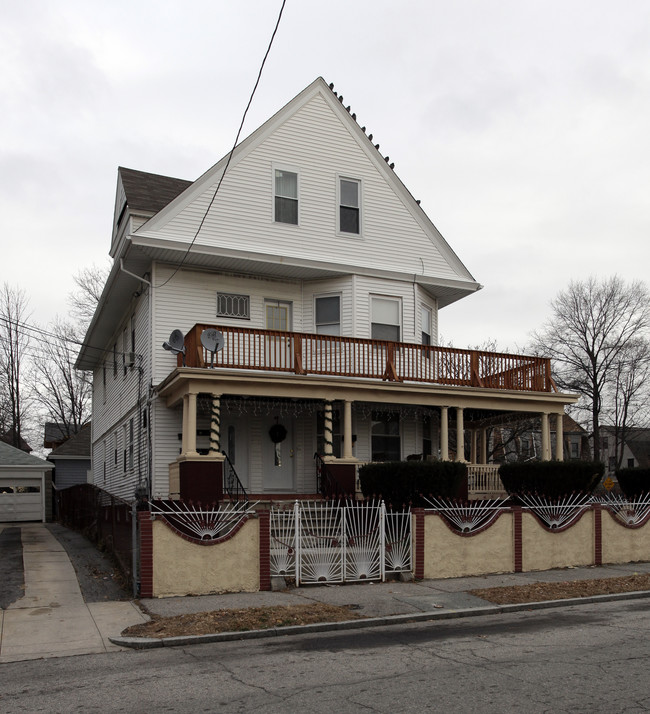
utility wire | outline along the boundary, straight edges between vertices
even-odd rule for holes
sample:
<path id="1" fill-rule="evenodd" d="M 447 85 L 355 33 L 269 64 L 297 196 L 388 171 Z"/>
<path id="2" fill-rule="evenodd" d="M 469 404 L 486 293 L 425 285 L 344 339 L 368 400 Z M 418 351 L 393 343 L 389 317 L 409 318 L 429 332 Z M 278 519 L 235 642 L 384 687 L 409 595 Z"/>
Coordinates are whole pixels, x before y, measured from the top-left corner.
<path id="1" fill-rule="evenodd" d="M 185 263 L 194 244 L 207 218 L 209 212 L 216 198 L 231 161 L 234 151 L 237 146 L 244 124 L 248 112 L 259 84 L 264 67 L 274 41 L 282 16 L 286 2 L 286 0 L 283 0 L 273 32 L 258 73 L 256 81 L 243 114 L 241 122 L 234 142 L 232 148 L 229 153 L 227 161 L 209 204 L 205 211 L 197 230 L 181 261 L 172 274 L 162 284 L 152 287 L 161 288 L 170 282 Z"/>

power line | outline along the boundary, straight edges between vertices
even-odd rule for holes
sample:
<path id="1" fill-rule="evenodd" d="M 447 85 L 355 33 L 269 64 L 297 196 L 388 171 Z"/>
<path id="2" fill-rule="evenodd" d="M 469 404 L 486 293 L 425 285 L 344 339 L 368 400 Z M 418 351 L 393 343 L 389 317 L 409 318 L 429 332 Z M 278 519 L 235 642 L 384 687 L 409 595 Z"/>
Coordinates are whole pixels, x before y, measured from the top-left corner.
<path id="1" fill-rule="evenodd" d="M 259 84 L 264 67 L 274 41 L 282 16 L 286 2 L 286 0 L 283 0 L 273 32 L 258 73 L 256 81 L 243 114 L 241 121 L 234 143 L 228 155 L 227 161 L 215 190 L 191 242 L 186 251 L 181 261 L 172 274 L 162 284 L 152 287 L 161 288 L 170 282 L 177 273 L 183 266 L 207 218 L 209 212 L 216 198 L 231 161 L 235 149 L 238 143 L 245 121 L 247 114 Z"/>

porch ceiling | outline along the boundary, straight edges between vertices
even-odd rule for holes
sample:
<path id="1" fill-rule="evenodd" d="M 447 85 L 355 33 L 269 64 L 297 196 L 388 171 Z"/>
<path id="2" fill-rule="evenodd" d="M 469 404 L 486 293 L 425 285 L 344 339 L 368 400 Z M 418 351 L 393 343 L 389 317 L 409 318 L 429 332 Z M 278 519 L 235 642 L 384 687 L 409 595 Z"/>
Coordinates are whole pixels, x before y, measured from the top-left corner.
<path id="1" fill-rule="evenodd" d="M 205 370 L 180 367 L 173 371 L 156 389 L 168 407 L 174 407 L 182 401 L 184 395 L 191 393 L 277 398 L 314 399 L 331 401 L 344 400 L 355 402 L 386 403 L 405 405 L 458 407 L 486 411 L 490 413 L 499 412 L 563 413 L 565 405 L 576 403 L 578 396 L 571 394 L 544 392 L 523 392 L 508 390 L 398 382 L 381 382 L 373 380 L 354 378 L 328 377 L 317 375 L 300 376 L 286 373 L 233 370 Z"/>

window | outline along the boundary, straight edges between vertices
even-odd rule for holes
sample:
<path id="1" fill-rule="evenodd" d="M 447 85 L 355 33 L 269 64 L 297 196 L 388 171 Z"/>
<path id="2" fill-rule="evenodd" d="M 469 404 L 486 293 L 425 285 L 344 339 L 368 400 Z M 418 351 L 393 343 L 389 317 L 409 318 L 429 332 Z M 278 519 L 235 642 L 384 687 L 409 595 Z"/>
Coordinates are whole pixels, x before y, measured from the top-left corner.
<path id="1" fill-rule="evenodd" d="M 609 447 L 608 442 L 608 437 L 604 436 L 606 437 L 601 437 L 601 445 L 603 450 L 608 450 Z"/>
<path id="2" fill-rule="evenodd" d="M 360 181 L 351 179 L 341 178 L 339 184 L 339 231 L 347 233 L 360 234 Z"/>
<path id="3" fill-rule="evenodd" d="M 247 295 L 224 293 L 217 293 L 217 317 L 225 317 L 245 319 L 250 320 L 250 297 Z"/>
<path id="4" fill-rule="evenodd" d="M 400 317 L 401 307 L 399 299 L 372 297 L 372 313 L 371 338 L 377 340 L 400 341 Z"/>
<path id="5" fill-rule="evenodd" d="M 122 348 L 123 375 L 125 378 L 127 374 L 127 360 L 126 360 L 128 348 L 128 335 L 126 326 L 123 331 Z"/>
<path id="6" fill-rule="evenodd" d="M 102 365 L 102 374 L 103 396 L 103 403 L 107 402 L 106 401 L 106 386 L 107 382 L 106 378 L 107 374 L 106 364 L 105 360 Z"/>
<path id="7" fill-rule="evenodd" d="M 372 461 L 399 461 L 401 458 L 401 449 L 400 430 L 399 413 L 395 412 L 372 412 L 371 440 L 372 442 Z"/>
<path id="8" fill-rule="evenodd" d="M 287 302 L 277 301 L 265 301 L 265 312 L 266 330 L 287 331 L 290 329 L 290 310 L 291 304 Z"/>
<path id="9" fill-rule="evenodd" d="M 135 353 L 136 349 L 136 342 L 135 319 L 135 315 L 132 314 L 130 327 L 131 331 L 131 352 Z"/>
<path id="10" fill-rule="evenodd" d="M 340 296 L 329 296 L 325 297 L 315 297 L 315 325 L 317 334 L 336 335 L 340 335 Z"/>
<path id="11" fill-rule="evenodd" d="M 118 440 L 117 431 L 113 433 L 113 437 L 114 459 L 114 466 L 117 467 L 118 463 Z"/>
<path id="12" fill-rule="evenodd" d="M 275 172 L 275 221 L 278 222 L 298 225 L 298 177 L 297 173 L 276 169 Z"/>
<path id="13" fill-rule="evenodd" d="M 579 458 L 579 445 L 576 441 L 572 441 L 570 445 L 571 453 L 571 458 L 575 459 Z"/>
<path id="14" fill-rule="evenodd" d="M 528 457 L 530 454 L 530 441 L 528 437 L 521 437 L 520 441 L 521 455 L 523 457 Z"/>
<path id="15" fill-rule="evenodd" d="M 635 462 L 634 458 L 628 458 L 627 463 L 627 467 L 630 468 L 634 468 L 635 466 Z"/>
<path id="16" fill-rule="evenodd" d="M 612 471 L 616 469 L 616 459 L 614 456 L 610 456 L 608 462 L 608 467 L 610 471 Z"/>
<path id="17" fill-rule="evenodd" d="M 129 445 L 128 466 L 131 471 L 134 466 L 134 420 L 135 419 L 131 418 L 129 424 Z"/>
<path id="18" fill-rule="evenodd" d="M 425 414 L 422 418 L 422 427 L 423 431 L 422 438 L 422 456 L 423 460 L 426 460 L 428 456 L 432 455 L 431 418 L 429 415 Z"/>
<path id="19" fill-rule="evenodd" d="M 127 427 L 125 423 L 122 428 L 123 434 L 123 474 L 125 475 L 127 471 Z"/>
<path id="20" fill-rule="evenodd" d="M 117 377 L 117 343 L 114 343 L 113 348 L 113 374 L 114 378 Z"/>
<path id="21" fill-rule="evenodd" d="M 426 345 L 431 345 L 432 343 L 431 339 L 432 331 L 432 312 L 429 307 L 422 305 L 421 308 L 421 344 Z"/>

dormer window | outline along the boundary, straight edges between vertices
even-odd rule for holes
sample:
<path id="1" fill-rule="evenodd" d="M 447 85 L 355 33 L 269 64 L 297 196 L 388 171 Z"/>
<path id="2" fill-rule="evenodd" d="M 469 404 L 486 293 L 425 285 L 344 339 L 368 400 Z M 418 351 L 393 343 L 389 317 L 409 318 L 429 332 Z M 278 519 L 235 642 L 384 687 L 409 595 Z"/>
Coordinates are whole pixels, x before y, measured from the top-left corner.
<path id="1" fill-rule="evenodd" d="M 339 228 L 340 232 L 355 234 L 360 234 L 360 180 L 345 178 L 339 178 Z"/>
<path id="2" fill-rule="evenodd" d="M 294 172 L 277 169 L 275 169 L 275 221 L 277 222 L 298 225 L 298 174 Z"/>

